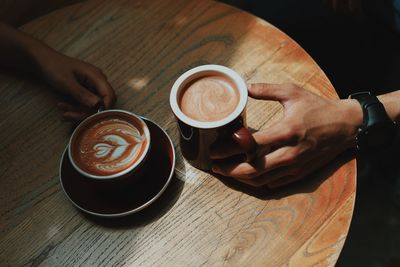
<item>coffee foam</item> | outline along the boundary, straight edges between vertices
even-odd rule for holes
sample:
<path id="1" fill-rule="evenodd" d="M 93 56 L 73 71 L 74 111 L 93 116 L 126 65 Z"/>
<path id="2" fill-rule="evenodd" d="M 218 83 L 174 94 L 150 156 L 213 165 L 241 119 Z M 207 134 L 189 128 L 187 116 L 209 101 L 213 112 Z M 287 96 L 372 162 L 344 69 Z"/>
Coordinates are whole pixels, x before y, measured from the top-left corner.
<path id="1" fill-rule="evenodd" d="M 179 103 L 180 108 L 184 114 L 195 120 L 205 122 L 209 122 L 221 120 L 231 114 L 235 110 L 238 105 L 240 97 L 238 90 L 228 78 L 220 75 L 211 75 L 198 78 L 185 86 L 185 87 L 182 91 Z"/>
<path id="2" fill-rule="evenodd" d="M 89 174 L 101 176 L 111 175 L 122 171 L 130 167 L 138 160 L 144 151 L 147 141 L 142 128 L 136 123 L 127 120 L 122 116 L 100 118 L 90 123 L 77 132 L 72 143 L 72 155 L 76 164 L 81 169 Z"/>

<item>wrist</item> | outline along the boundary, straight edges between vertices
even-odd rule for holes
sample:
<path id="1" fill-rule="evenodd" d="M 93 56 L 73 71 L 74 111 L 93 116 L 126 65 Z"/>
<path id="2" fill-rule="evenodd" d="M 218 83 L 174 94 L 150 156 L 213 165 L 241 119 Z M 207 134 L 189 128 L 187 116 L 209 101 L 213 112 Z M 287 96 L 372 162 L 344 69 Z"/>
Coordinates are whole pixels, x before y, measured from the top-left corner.
<path id="1" fill-rule="evenodd" d="M 350 95 L 348 99 L 356 99 L 359 103 L 363 113 L 363 120 L 362 125 L 359 129 L 357 139 L 357 149 L 364 154 L 368 154 L 379 153 L 385 149 L 389 148 L 394 142 L 396 135 L 396 125 L 388 114 L 387 111 L 381 101 L 372 93 L 368 91 L 362 91 Z"/>
<path id="2" fill-rule="evenodd" d="M 28 40 L 30 41 L 30 45 L 26 48 L 27 55 L 28 55 L 34 67 L 39 67 L 43 64 L 42 62 L 46 61 L 53 52 L 53 50 L 42 43 L 36 40 Z"/>
<path id="3" fill-rule="evenodd" d="M 32 63 L 32 68 L 36 74 L 42 79 L 48 82 L 48 78 L 49 72 L 56 68 L 60 61 L 59 59 L 61 55 L 51 48 L 38 41 L 30 47 L 28 51 L 31 63 Z"/>
<path id="4" fill-rule="evenodd" d="M 340 111 L 341 120 L 343 121 L 345 125 L 344 129 L 346 138 L 345 139 L 345 143 L 347 148 L 356 147 L 357 143 L 357 138 L 358 132 L 363 122 L 363 112 L 361 107 L 357 100 L 353 99 L 344 99 L 338 101 L 339 106 L 338 110 Z"/>

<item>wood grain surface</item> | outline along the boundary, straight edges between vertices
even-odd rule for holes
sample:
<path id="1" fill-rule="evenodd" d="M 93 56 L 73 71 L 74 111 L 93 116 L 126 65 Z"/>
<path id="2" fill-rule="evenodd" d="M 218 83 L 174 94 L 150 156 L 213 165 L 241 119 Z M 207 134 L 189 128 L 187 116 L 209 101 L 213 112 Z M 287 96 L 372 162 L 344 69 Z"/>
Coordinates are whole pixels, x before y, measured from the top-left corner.
<path id="1" fill-rule="evenodd" d="M 195 169 L 185 162 L 180 153 L 175 120 L 169 106 L 170 88 L 179 75 L 190 68 L 209 63 L 226 65 L 234 69 L 248 82 L 295 83 L 326 98 L 338 98 L 336 92 L 323 72 L 304 50 L 286 35 L 268 23 L 242 11 L 217 2 L 190 0 L 157 0 L 151 1 L 95 0 L 74 5 L 39 18 L 21 27 L 26 32 L 45 42 L 62 53 L 87 61 L 101 68 L 117 92 L 118 100 L 116 107 L 143 115 L 156 122 L 167 131 L 174 142 L 177 153 L 176 176 L 161 198 L 140 213 L 121 219 L 101 219 L 88 216 L 74 208 L 60 188 L 58 173 L 59 160 L 71 134 L 71 125 L 62 121 L 55 104 L 61 98 L 39 81 L 9 74 L 0 75 L 0 266 L 40 265 L 45 266 L 289 266 L 334 266 L 347 235 L 354 205 L 355 187 L 355 161 L 344 155 L 303 181 L 278 191 L 247 188 L 227 178 L 218 178 Z M 263 129 L 282 116 L 282 108 L 276 102 L 248 100 L 248 124 L 253 130 Z"/>

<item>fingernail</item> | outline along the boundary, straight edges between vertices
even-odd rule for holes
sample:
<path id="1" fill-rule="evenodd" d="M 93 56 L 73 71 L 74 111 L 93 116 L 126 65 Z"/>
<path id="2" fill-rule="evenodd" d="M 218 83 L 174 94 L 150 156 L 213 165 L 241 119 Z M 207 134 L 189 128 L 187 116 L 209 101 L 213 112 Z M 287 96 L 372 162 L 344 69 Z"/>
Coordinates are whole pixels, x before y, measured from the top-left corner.
<path id="1" fill-rule="evenodd" d="M 97 110 L 98 107 L 102 105 L 102 100 L 97 96 L 96 96 L 92 98 L 87 101 L 87 106 L 91 108 L 92 109 Z"/>
<path id="2" fill-rule="evenodd" d="M 216 173 L 217 173 L 219 169 L 217 169 L 219 168 L 215 165 L 212 166 L 212 171 Z"/>

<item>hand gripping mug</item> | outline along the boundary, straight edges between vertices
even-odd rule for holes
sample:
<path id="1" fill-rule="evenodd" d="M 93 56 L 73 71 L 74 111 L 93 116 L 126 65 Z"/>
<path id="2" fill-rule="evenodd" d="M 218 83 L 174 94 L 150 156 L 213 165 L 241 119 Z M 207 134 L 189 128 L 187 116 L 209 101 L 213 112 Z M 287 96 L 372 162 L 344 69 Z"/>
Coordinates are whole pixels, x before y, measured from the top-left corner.
<path id="1" fill-rule="evenodd" d="M 246 107 L 248 96 L 247 86 L 241 77 L 231 69 L 218 65 L 204 65 L 189 70 L 180 76 L 173 85 L 170 95 L 170 105 L 176 118 L 180 134 L 180 146 L 182 154 L 189 163 L 195 167 L 206 171 L 211 170 L 212 164 L 210 153 L 212 146 L 229 141 L 234 141 L 241 147 L 246 157 L 246 161 L 251 161 L 255 158 L 257 145 L 253 137 L 247 128 L 246 121 Z"/>

